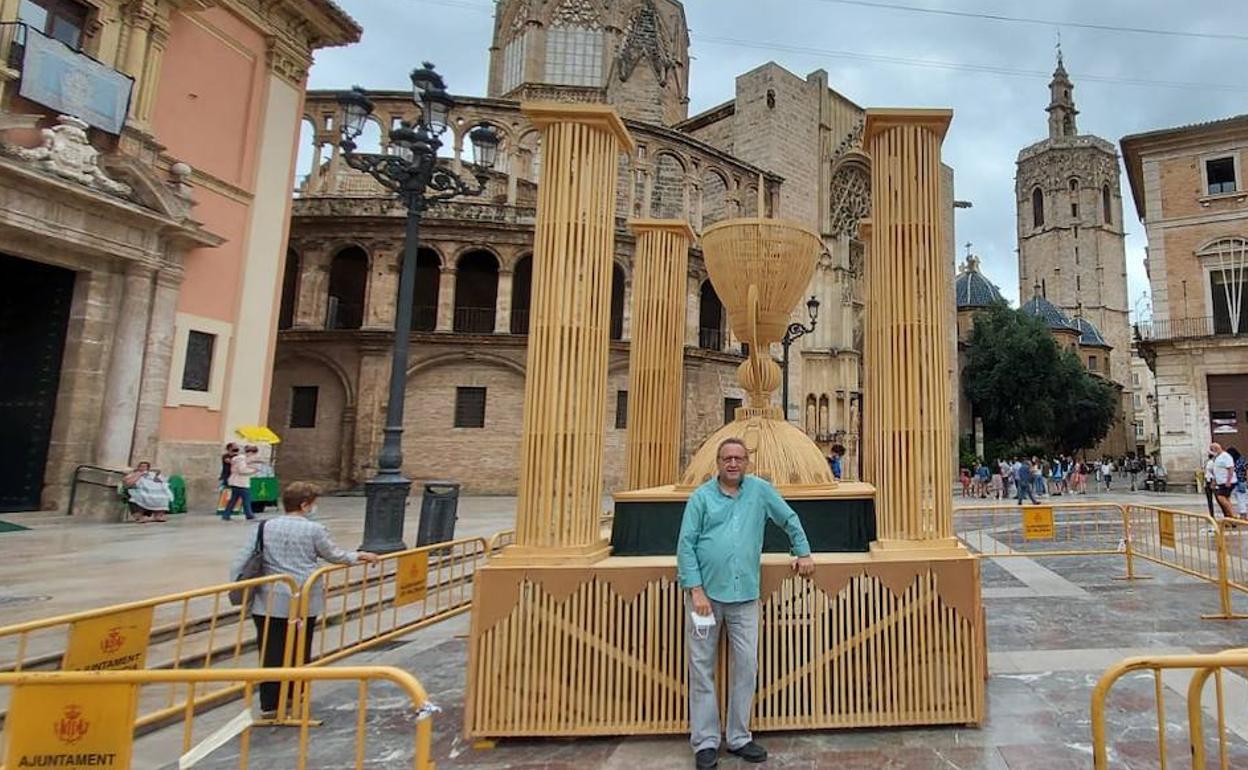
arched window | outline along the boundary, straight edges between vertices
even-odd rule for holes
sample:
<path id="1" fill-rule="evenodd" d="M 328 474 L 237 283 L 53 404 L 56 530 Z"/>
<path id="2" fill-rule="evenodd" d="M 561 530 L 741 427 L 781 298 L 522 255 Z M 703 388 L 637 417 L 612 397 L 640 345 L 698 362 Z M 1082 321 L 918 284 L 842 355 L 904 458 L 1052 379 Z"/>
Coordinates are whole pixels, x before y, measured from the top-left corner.
<path id="1" fill-rule="evenodd" d="M 343 249 L 336 254 L 331 263 L 328 294 L 326 328 L 333 329 L 359 329 L 362 324 L 368 272 L 368 256 L 359 246 L 351 246 Z"/>
<path id="2" fill-rule="evenodd" d="M 699 348 L 722 351 L 724 347 L 726 335 L 724 328 L 724 311 L 722 303 L 718 297 L 710 280 L 705 280 L 702 285 L 700 291 L 699 316 Z"/>
<path id="3" fill-rule="evenodd" d="M 299 255 L 292 249 L 288 249 L 285 263 L 279 310 L 278 329 L 288 329 L 292 327 L 293 323 L 298 290 L 300 263 Z"/>
<path id="4" fill-rule="evenodd" d="M 617 264 L 613 264 L 611 290 L 610 321 L 610 340 L 623 340 L 623 335 L 625 279 L 624 270 Z"/>
<path id="5" fill-rule="evenodd" d="M 459 260 L 457 266 L 453 327 L 455 332 L 487 334 L 494 332 L 498 282 L 498 263 L 494 255 L 487 251 L 479 250 L 466 253 Z"/>
<path id="6" fill-rule="evenodd" d="M 1042 190 L 1038 187 L 1033 190 L 1032 201 L 1033 227 L 1039 228 L 1044 226 L 1044 198 Z"/>
<path id="7" fill-rule="evenodd" d="M 413 298 L 412 330 L 428 332 L 436 330 L 441 263 L 437 253 L 430 249 L 420 248 L 417 255 L 416 274 Z"/>
<path id="8" fill-rule="evenodd" d="M 1071 178 L 1069 181 L 1069 188 L 1071 193 L 1077 194 L 1078 190 L 1078 180 L 1075 178 Z"/>
<path id="9" fill-rule="evenodd" d="M 722 175 L 712 170 L 705 170 L 702 176 L 702 224 L 704 228 L 722 220 L 729 218 L 731 214 L 728 210 L 728 183 Z"/>
<path id="10" fill-rule="evenodd" d="M 532 258 L 529 254 L 516 261 L 513 271 L 512 297 L 510 325 L 510 333 L 524 335 L 528 333 L 531 298 L 532 270 Z"/>
<path id="11" fill-rule="evenodd" d="M 1112 199 L 1109 186 L 1106 183 L 1102 188 L 1102 214 L 1103 222 L 1108 225 L 1112 223 Z"/>

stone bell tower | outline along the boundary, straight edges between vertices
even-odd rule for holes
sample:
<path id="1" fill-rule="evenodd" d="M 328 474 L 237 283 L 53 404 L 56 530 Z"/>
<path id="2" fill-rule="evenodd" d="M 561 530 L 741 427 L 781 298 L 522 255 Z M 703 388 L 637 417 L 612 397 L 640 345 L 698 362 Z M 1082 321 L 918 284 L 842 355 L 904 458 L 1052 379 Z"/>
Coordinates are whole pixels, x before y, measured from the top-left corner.
<path id="1" fill-rule="evenodd" d="M 1031 297 L 1038 285 L 1041 295 L 1071 318 L 1079 317 L 1092 328 L 1080 344 L 1096 345 L 1098 336 L 1111 347 L 1107 362 L 1104 348 L 1079 351 L 1084 367 L 1115 385 L 1120 394 L 1121 411 L 1108 436 L 1094 452 L 1117 455 L 1133 450 L 1134 436 L 1128 429 L 1134 421 L 1130 388 L 1130 333 L 1119 161 L 1115 146 L 1100 137 L 1078 133 L 1073 84 L 1060 54 L 1049 87 L 1048 138 L 1023 149 L 1018 155 L 1016 179 L 1016 220 L 1018 240 L 1019 297 Z"/>
<path id="2" fill-rule="evenodd" d="M 623 117 L 670 126 L 688 117 L 689 35 L 683 5 L 675 0 L 500 0 L 496 5 L 495 29 L 490 52 L 489 96 L 510 99 L 608 103 Z"/>

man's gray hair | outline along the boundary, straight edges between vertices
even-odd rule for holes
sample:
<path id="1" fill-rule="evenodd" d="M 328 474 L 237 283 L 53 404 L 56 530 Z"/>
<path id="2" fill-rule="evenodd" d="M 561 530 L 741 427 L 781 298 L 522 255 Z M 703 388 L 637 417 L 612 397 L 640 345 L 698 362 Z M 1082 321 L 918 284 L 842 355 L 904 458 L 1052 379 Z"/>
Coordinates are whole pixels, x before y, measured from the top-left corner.
<path id="1" fill-rule="evenodd" d="M 735 437 L 727 437 L 718 444 L 716 456 L 718 461 L 722 455 L 722 450 L 725 446 L 732 445 L 740 445 L 745 452 L 748 460 L 749 455 L 749 451 L 745 443 L 741 438 Z"/>

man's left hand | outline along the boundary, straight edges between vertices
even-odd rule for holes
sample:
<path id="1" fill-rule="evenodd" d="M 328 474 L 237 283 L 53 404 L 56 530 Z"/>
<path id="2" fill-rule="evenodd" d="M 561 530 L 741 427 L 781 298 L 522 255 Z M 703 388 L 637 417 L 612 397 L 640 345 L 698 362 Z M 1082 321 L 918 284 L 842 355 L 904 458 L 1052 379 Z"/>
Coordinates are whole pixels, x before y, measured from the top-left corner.
<path id="1" fill-rule="evenodd" d="M 815 569 L 815 563 L 812 556 L 804 556 L 796 558 L 791 568 L 798 574 L 804 577 L 808 577 L 814 573 Z"/>

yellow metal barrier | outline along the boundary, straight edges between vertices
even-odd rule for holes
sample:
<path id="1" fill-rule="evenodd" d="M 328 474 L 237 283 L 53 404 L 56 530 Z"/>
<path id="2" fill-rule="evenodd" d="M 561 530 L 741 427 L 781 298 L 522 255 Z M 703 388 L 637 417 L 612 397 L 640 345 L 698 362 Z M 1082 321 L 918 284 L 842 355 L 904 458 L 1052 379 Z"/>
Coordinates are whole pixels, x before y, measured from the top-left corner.
<path id="1" fill-rule="evenodd" d="M 237 752 L 239 769 L 254 765 L 264 768 L 286 765 L 297 747 L 296 768 L 306 770 L 311 739 L 310 698 L 304 699 L 296 748 L 289 733 L 272 732 L 256 733 L 250 708 L 210 735 L 196 734 L 196 708 L 189 700 L 182 709 L 182 734 L 179 757 L 146 756 L 170 751 L 173 742 L 157 740 L 135 747 L 133 709 L 144 688 L 154 686 L 196 688 L 216 684 L 225 690 L 242 690 L 249 705 L 253 691 L 263 682 L 298 683 L 310 694 L 313 682 L 357 682 L 357 703 L 351 709 L 334 709 L 347 724 L 354 722 L 355 742 L 353 755 L 334 758 L 333 767 L 400 766 L 391 747 L 383 756 L 370 758 L 367 751 L 369 683 L 390 682 L 408 698 L 415 714 L 401 719 L 386 717 L 382 725 L 372 725 L 373 735 L 389 735 L 414 721 L 412 770 L 431 770 L 432 714 L 436 712 L 421 684 L 409 673 L 392 667 L 344 667 L 340 668 L 287 668 L 219 670 L 0 673 L 0 686 L 11 692 L 14 705 L 5 719 L 3 766 L 81 766 L 85 764 L 129 768 L 134 758 L 143 766 L 190 766 L 214 751 Z"/>
<path id="2" fill-rule="evenodd" d="M 1187 704 L 1189 735 L 1189 748 L 1193 770 L 1205 770 L 1207 749 L 1204 736 L 1202 699 L 1204 687 L 1209 677 L 1214 676 L 1216 685 L 1216 713 L 1218 724 L 1219 767 L 1225 770 L 1229 767 L 1224 682 L 1224 671 L 1229 668 L 1248 668 L 1248 650 L 1230 650 L 1221 653 L 1197 655 L 1183 655 L 1127 658 L 1106 671 L 1093 690 L 1091 701 L 1092 745 L 1095 770 L 1106 770 L 1110 767 L 1106 722 L 1106 702 L 1108 694 L 1118 680 L 1131 673 L 1145 671 L 1152 672 L 1156 712 L 1158 759 L 1159 767 L 1166 770 L 1169 760 L 1166 733 L 1165 699 L 1162 671 L 1189 669 L 1194 673 L 1188 685 Z M 1132 710 L 1138 706 L 1133 700 Z"/>
<path id="3" fill-rule="evenodd" d="M 1144 559 L 1214 583 L 1222 581 L 1219 567 L 1221 546 L 1220 531 L 1216 521 L 1207 514 L 1142 505 L 1129 504 L 1125 508 L 1128 528 L 1130 532 L 1130 550 L 1134 557 Z"/>
<path id="4" fill-rule="evenodd" d="M 271 586 L 266 604 L 282 589 L 295 595 L 299 586 L 288 575 L 273 575 L 27 622 L 0 628 L 0 672 L 24 673 L 39 669 L 99 671 L 149 669 L 226 669 L 247 667 L 252 661 L 246 658 L 257 646 L 257 632 L 247 613 L 254 592 L 261 586 Z M 143 727 L 166 719 L 185 708 L 196 707 L 231 697 L 239 692 L 238 686 L 201 690 L 195 686 L 170 686 L 164 692 L 144 691 L 137 706 L 137 725 Z M 227 595 L 237 589 L 244 597 L 239 607 L 231 606 Z M 285 660 L 292 661 L 293 639 L 287 639 Z M 259 636 L 268 634 L 267 622 Z"/>
<path id="5" fill-rule="evenodd" d="M 955 534 L 967 547 L 983 556 L 1053 556 L 1111 554 L 1122 553 L 1127 539 L 1126 523 L 1121 505 L 1112 503 L 1056 502 L 1042 505 L 1022 505 L 1007 503 L 957 506 L 954 511 Z"/>
<path id="6" fill-rule="evenodd" d="M 314 572 L 303 585 L 298 603 L 299 643 L 296 648 L 296 664 L 324 665 L 374 645 L 468 611 L 471 607 L 473 574 L 486 560 L 490 549 L 483 538 L 475 537 L 435 544 L 383 556 L 377 564 L 329 565 Z M 312 634 L 312 653 L 306 661 L 302 652 L 309 646 L 308 633 Z"/>

